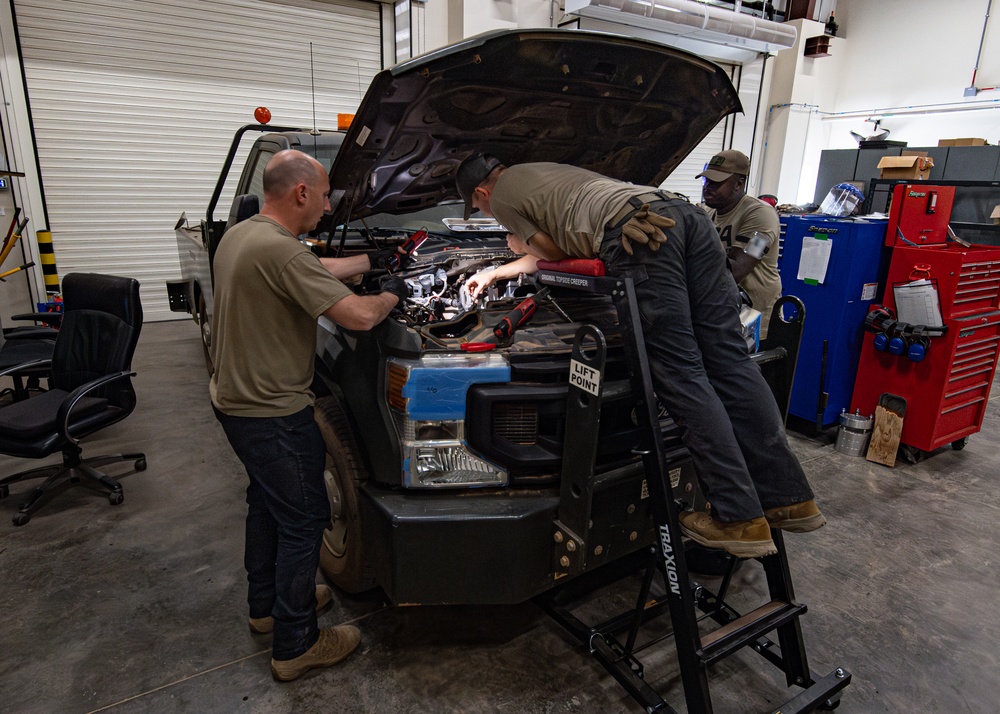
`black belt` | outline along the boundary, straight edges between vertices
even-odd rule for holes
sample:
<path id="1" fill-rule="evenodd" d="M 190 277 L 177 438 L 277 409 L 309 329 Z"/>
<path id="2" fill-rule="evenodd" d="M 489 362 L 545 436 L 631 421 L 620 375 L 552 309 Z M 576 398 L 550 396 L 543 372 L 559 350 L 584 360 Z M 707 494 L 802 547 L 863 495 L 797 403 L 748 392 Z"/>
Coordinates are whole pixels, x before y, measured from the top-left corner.
<path id="1" fill-rule="evenodd" d="M 668 196 L 663 191 L 653 191 L 630 197 L 626 203 L 606 225 L 605 230 L 608 231 L 618 229 L 634 215 L 643 205 L 655 202 L 668 200 Z"/>

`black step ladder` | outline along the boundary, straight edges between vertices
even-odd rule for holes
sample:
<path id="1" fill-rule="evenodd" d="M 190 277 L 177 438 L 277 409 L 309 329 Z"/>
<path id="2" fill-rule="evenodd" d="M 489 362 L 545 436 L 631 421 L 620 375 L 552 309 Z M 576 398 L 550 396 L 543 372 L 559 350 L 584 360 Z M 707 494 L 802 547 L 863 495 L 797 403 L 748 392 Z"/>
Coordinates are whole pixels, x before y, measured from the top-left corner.
<path id="1" fill-rule="evenodd" d="M 688 714 L 710 714 L 713 710 L 709 691 L 708 666 L 747 646 L 783 671 L 788 686 L 796 685 L 803 690 L 772 712 L 790 714 L 837 707 L 841 690 L 851 682 L 851 674 L 841 667 L 817 680 L 810 673 L 799 621 L 807 606 L 796 603 L 781 530 L 771 530 L 778 554 L 761 558 L 771 601 L 744 615 L 723 601 L 739 560 L 731 557 L 717 593 L 690 581 L 679 522 L 680 505 L 673 496 L 683 473 L 693 479 L 690 457 L 684 449 L 665 450 L 632 278 L 592 277 L 542 271 L 535 278 L 541 284 L 609 295 L 616 307 L 632 392 L 637 396 L 635 415 L 641 437 L 637 452 L 641 455 L 652 516 L 656 527 L 655 544 L 645 552 L 646 565 L 635 607 L 593 627 L 583 622 L 562 603 L 559 588 L 536 601 L 582 643 L 647 712 L 676 712 L 643 678 L 643 666 L 636 656 L 640 626 L 659 615 L 669 611 Z M 596 561 L 601 549 L 587 540 L 592 523 L 590 494 L 593 490 L 606 343 L 603 334 L 593 326 L 583 326 L 577 334 L 573 352 L 567 408 L 559 516 L 554 525 L 556 577 L 581 574 L 580 581 L 600 573 L 588 569 L 588 558 Z M 663 577 L 665 596 L 649 597 L 656 572 Z M 699 623 L 710 618 L 720 627 L 702 636 Z M 775 630 L 777 642 L 766 636 Z M 611 578 L 632 574 L 623 572 Z"/>

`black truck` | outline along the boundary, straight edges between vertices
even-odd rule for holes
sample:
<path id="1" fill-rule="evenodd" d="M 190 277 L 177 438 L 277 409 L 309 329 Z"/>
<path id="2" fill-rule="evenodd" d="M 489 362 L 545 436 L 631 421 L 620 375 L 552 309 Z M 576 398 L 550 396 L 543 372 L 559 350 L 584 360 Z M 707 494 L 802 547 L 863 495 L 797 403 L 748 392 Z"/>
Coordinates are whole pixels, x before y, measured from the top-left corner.
<path id="1" fill-rule="evenodd" d="M 635 400 L 629 388 L 615 309 L 608 297 L 557 289 L 539 301 L 530 322 L 488 351 L 478 351 L 504 316 L 538 289 L 528 276 L 498 284 L 482 300 L 472 301 L 462 283 L 476 271 L 511 259 L 502 228 L 485 219 L 464 221 L 453 177 L 458 165 L 473 149 L 495 154 L 505 162 L 552 161 L 575 164 L 639 184 L 658 185 L 723 117 L 741 109 L 734 87 L 721 68 L 685 52 L 636 39 L 580 31 L 518 30 L 481 35 L 377 74 L 347 132 L 322 132 L 252 125 L 239 131 L 204 221 L 190 229 L 183 218 L 176 226 L 184 278 L 169 285 L 172 309 L 189 312 L 199 324 L 206 347 L 211 341 L 211 259 L 228 223 L 213 216 L 240 139 L 248 131 L 260 131 L 239 178 L 230 223 L 239 220 L 248 195 L 261 196 L 261 174 L 268 158 L 283 147 L 312 152 L 330 168 L 333 212 L 310 240 L 323 254 L 342 255 L 400 244 L 421 228 L 430 235 L 404 273 L 411 294 L 399 311 L 370 332 L 353 333 L 320 318 L 316 363 L 317 418 L 328 446 L 326 477 L 333 516 L 323 541 L 322 570 L 332 582 L 350 593 L 381 586 L 392 602 L 420 604 L 518 603 L 651 544 L 653 531 L 642 461 L 632 452 L 638 440 Z M 559 512 L 570 358 L 576 332 L 584 324 L 596 326 L 608 342 L 593 488 L 587 558 L 568 565 L 554 524 Z M 786 404 L 799 332 L 774 326 L 758 357 L 781 404 Z M 660 424 L 668 451 L 675 494 L 697 503 L 697 485 L 674 423 L 662 412 Z M 365 278 L 356 290 L 378 289 Z"/>

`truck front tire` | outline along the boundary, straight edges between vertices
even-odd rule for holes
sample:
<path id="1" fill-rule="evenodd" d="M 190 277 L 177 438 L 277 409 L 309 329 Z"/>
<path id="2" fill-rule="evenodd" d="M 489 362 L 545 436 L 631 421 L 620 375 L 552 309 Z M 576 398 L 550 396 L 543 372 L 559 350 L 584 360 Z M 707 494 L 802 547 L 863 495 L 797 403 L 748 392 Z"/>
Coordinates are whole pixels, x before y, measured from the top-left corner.
<path id="1" fill-rule="evenodd" d="M 324 473 L 331 511 L 331 525 L 324 533 L 319 567 L 327 578 L 340 589 L 353 594 L 364 592 L 376 586 L 374 573 L 362 540 L 362 531 L 359 488 L 368 477 L 347 416 L 337 398 L 332 396 L 316 399 L 315 416 L 325 442 L 327 451 Z"/>

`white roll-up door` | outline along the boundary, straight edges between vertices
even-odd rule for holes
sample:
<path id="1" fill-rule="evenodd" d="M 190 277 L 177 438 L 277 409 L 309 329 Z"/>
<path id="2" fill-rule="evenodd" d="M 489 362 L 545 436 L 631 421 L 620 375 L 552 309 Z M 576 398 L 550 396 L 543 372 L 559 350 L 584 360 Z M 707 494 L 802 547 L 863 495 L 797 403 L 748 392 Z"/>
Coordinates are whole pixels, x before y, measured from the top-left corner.
<path id="1" fill-rule="evenodd" d="M 252 122 L 255 106 L 268 106 L 276 125 L 312 128 L 315 80 L 315 119 L 320 128 L 335 128 L 337 112 L 352 113 L 382 62 L 379 4 L 360 0 L 14 0 L 14 4 L 43 183 L 59 275 L 77 271 L 104 272 L 138 278 L 147 321 L 179 317 L 169 311 L 164 282 L 181 277 L 173 228 L 182 211 L 197 222 L 203 215 L 234 133 L 239 126 Z M 43 217 L 32 217 L 31 231 L 42 229 Z"/>

